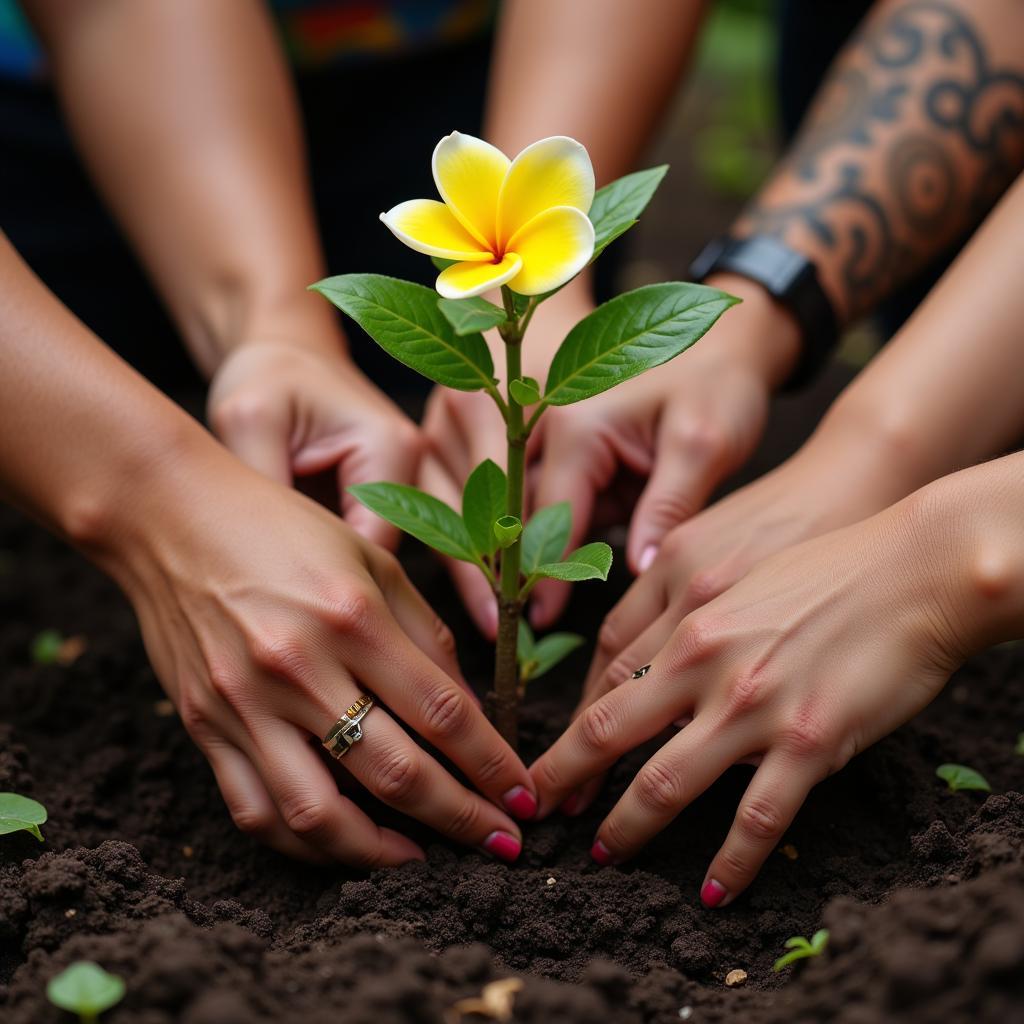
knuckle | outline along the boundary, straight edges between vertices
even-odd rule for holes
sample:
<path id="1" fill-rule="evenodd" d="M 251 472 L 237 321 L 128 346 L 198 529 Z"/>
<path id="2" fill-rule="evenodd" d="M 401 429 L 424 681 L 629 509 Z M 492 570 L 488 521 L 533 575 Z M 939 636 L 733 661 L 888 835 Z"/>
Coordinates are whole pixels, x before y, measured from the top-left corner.
<path id="1" fill-rule="evenodd" d="M 305 644 L 300 638 L 283 635 L 275 636 L 263 635 L 253 638 L 250 644 L 250 657 L 258 669 L 271 675 L 294 680 L 300 680 L 307 677 L 311 667 Z"/>
<path id="2" fill-rule="evenodd" d="M 685 598 L 691 607 L 699 607 L 707 603 L 719 595 L 724 588 L 721 572 L 714 568 L 701 568 L 693 573 L 689 580 L 685 589 Z"/>
<path id="3" fill-rule="evenodd" d="M 474 836 L 480 832 L 480 804 L 472 798 L 465 798 L 451 814 L 445 832 L 449 836 L 460 838 Z"/>
<path id="4" fill-rule="evenodd" d="M 454 658 L 456 654 L 456 643 L 454 635 L 452 631 L 439 616 L 434 616 L 433 623 L 433 629 L 437 646 L 443 655 L 449 658 Z"/>
<path id="5" fill-rule="evenodd" d="M 614 740 L 618 731 L 617 719 L 608 702 L 602 699 L 587 707 L 579 717 L 577 729 L 580 742 L 585 750 L 604 752 Z"/>
<path id="6" fill-rule="evenodd" d="M 357 586 L 347 586 L 341 591 L 330 595 L 325 599 L 323 613 L 327 625 L 337 634 L 366 642 L 373 636 L 374 625 L 377 620 L 377 604 L 365 588 Z"/>
<path id="7" fill-rule="evenodd" d="M 205 703 L 183 692 L 179 698 L 177 706 L 178 714 L 183 726 L 189 735 L 198 741 L 207 734 L 211 723 L 211 717 Z"/>
<path id="8" fill-rule="evenodd" d="M 208 669 L 210 686 L 216 696 L 230 706 L 237 708 L 244 700 L 248 685 L 248 680 L 235 663 L 223 662 L 214 662 L 209 665 Z M 199 709 L 193 708 L 192 713 Z"/>
<path id="9" fill-rule="evenodd" d="M 601 680 L 604 692 L 610 692 L 629 680 L 638 667 L 636 664 L 629 664 L 626 658 L 619 657 L 613 660 L 604 671 Z"/>
<path id="10" fill-rule="evenodd" d="M 636 776 L 634 783 L 637 798 L 644 807 L 660 815 L 676 812 L 684 801 L 683 795 L 677 774 L 669 767 L 656 760 L 652 760 L 645 765 Z"/>
<path id="11" fill-rule="evenodd" d="M 720 852 L 717 859 L 719 864 L 724 870 L 719 873 L 719 877 L 723 875 L 732 880 L 742 882 L 749 878 L 754 872 L 755 866 L 747 855 L 738 848 L 732 845 L 726 845 Z"/>
<path id="12" fill-rule="evenodd" d="M 793 754 L 799 757 L 816 757 L 830 750 L 830 733 L 828 727 L 818 713 L 808 706 L 799 710 L 795 716 L 784 726 L 780 738 L 780 745 Z"/>
<path id="13" fill-rule="evenodd" d="M 706 418 L 694 418 L 679 423 L 670 431 L 670 440 L 675 447 L 685 453 L 688 458 L 703 464 L 714 464 L 724 459 L 728 451 L 729 445 L 728 435 L 718 423 Z"/>
<path id="14" fill-rule="evenodd" d="M 777 807 L 769 801 L 756 799 L 742 803 L 738 810 L 736 818 L 737 824 L 744 834 L 756 841 L 761 842 L 773 841 L 782 835 L 784 828 L 783 818 Z"/>
<path id="15" fill-rule="evenodd" d="M 504 750 L 498 749 L 493 753 L 486 756 L 479 764 L 474 767 L 473 776 L 479 788 L 486 788 L 500 779 L 507 776 L 510 772 L 511 768 L 507 754 Z"/>
<path id="16" fill-rule="evenodd" d="M 427 738 L 435 741 L 452 739 L 464 733 L 469 724 L 471 712 L 470 704 L 465 693 L 450 685 L 435 687 L 425 695 L 422 707 L 423 733 Z"/>
<path id="17" fill-rule="evenodd" d="M 761 665 L 741 672 L 734 678 L 728 689 L 726 708 L 726 714 L 730 717 L 739 717 L 748 715 L 765 705 L 773 688 L 767 674 Z"/>
<path id="18" fill-rule="evenodd" d="M 321 835 L 326 831 L 329 821 L 329 815 L 326 807 L 321 803 L 306 799 L 285 802 L 281 809 L 282 816 L 288 828 L 295 834 L 301 837 L 315 837 Z"/>
<path id="19" fill-rule="evenodd" d="M 550 756 L 544 756 L 534 765 L 532 770 L 536 775 L 539 788 L 542 792 L 553 793 L 558 793 L 567 788 L 564 777 L 556 761 Z"/>
<path id="20" fill-rule="evenodd" d="M 271 833 L 275 821 L 274 813 L 249 806 L 229 806 L 229 813 L 236 828 L 243 833 L 259 837 Z"/>
<path id="21" fill-rule="evenodd" d="M 608 658 L 613 658 L 620 653 L 624 645 L 624 632 L 622 628 L 620 615 L 613 610 L 604 620 L 599 630 L 597 644 L 598 652 Z"/>
<path id="22" fill-rule="evenodd" d="M 419 789 L 422 776 L 422 768 L 420 763 L 406 752 L 399 751 L 382 758 L 375 770 L 370 787 L 372 792 L 385 802 L 402 804 L 411 800 Z"/>
<path id="23" fill-rule="evenodd" d="M 677 628 L 673 643 L 668 648 L 667 669 L 670 674 L 681 673 L 712 658 L 721 648 L 722 642 L 720 625 L 705 613 L 697 613 L 688 615 Z"/>
<path id="24" fill-rule="evenodd" d="M 229 435 L 234 432 L 241 431 L 263 426 L 274 421 L 276 417 L 275 410 L 263 395 L 252 393 L 238 393 L 230 396 L 214 404 L 210 410 L 210 423 L 218 435 Z"/>
<path id="25" fill-rule="evenodd" d="M 605 822 L 601 829 L 602 839 L 607 847 L 617 851 L 629 849 L 635 841 L 635 837 L 631 838 L 629 834 L 617 816 L 611 815 Z"/>
<path id="26" fill-rule="evenodd" d="M 672 526 L 683 522 L 689 519 L 699 510 L 699 506 L 690 495 L 677 491 L 658 491 L 650 496 L 646 503 L 646 514 L 657 523 L 666 526 Z"/>

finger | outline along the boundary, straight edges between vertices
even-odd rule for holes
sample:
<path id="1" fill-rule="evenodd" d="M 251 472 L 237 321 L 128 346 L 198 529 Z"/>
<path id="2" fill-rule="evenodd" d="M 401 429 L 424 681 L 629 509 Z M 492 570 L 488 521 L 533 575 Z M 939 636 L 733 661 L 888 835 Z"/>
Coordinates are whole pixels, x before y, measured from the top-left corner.
<path id="1" fill-rule="evenodd" d="M 374 576 L 398 625 L 414 644 L 428 656 L 443 672 L 462 685 L 479 705 L 478 699 L 465 679 L 458 661 L 455 641 L 452 632 L 413 585 L 397 560 L 383 552 L 375 552 L 370 555 Z"/>
<path id="2" fill-rule="evenodd" d="M 359 677 L 383 697 L 397 716 L 428 742 L 448 756 L 466 775 L 476 788 L 517 817 L 531 818 L 536 810 L 533 783 L 525 767 L 462 686 L 442 671 L 402 633 L 395 621 L 383 610 L 374 617 L 375 625 L 348 639 L 358 642 L 346 664 L 359 666 Z"/>
<path id="3" fill-rule="evenodd" d="M 477 566 L 454 559 L 445 559 L 445 563 L 466 609 L 479 630 L 492 642 L 496 636 L 498 616 L 497 603 L 487 580 Z M 422 488 L 455 508 L 461 507 L 461 489 L 457 487 L 451 475 L 435 457 L 429 455 L 420 466 L 420 483 Z"/>
<path id="4" fill-rule="evenodd" d="M 204 745 L 203 750 L 214 772 L 217 783 L 236 827 L 286 856 L 315 863 L 331 863 L 330 859 L 318 849 L 304 842 L 288 829 L 254 766 L 240 750 L 227 742 Z"/>
<path id="5" fill-rule="evenodd" d="M 397 546 L 399 534 L 397 529 L 356 500 L 347 490 L 349 486 L 383 480 L 400 483 L 411 483 L 415 481 L 423 447 L 418 431 L 410 422 L 396 419 L 391 422 L 369 421 L 365 423 L 360 437 L 338 464 L 338 486 L 342 515 L 351 526 L 370 541 L 392 551 Z"/>
<path id="6" fill-rule="evenodd" d="M 654 467 L 633 513 L 627 545 L 627 561 L 633 572 L 642 573 L 649 568 L 666 534 L 674 527 L 691 517 L 702 508 L 727 469 L 724 446 L 714 434 L 694 423 L 691 412 L 684 406 L 672 404 L 665 409 L 658 431 Z"/>
<path id="7" fill-rule="evenodd" d="M 234 395 L 210 411 L 210 418 L 214 431 L 227 448 L 251 468 L 284 485 L 290 485 L 292 481 L 288 412 L 242 395 Z"/>
<path id="8" fill-rule="evenodd" d="M 378 827 L 355 804 L 340 793 L 329 771 L 308 744 L 305 735 L 293 725 L 275 719 L 262 721 L 249 732 L 254 748 L 254 763 L 287 828 L 296 838 L 330 859 L 363 868 L 394 866 L 413 860 L 426 859 L 423 850 L 409 839 L 392 830 Z"/>
<path id="9" fill-rule="evenodd" d="M 511 818 L 493 804 L 462 786 L 408 736 L 383 709 L 374 707 L 363 720 L 364 737 L 345 755 L 342 764 L 378 799 L 455 841 L 484 851 L 507 862 L 515 861 L 521 850 L 521 834 Z"/>
<path id="10" fill-rule="evenodd" d="M 597 493 L 608 483 L 615 469 L 615 460 L 606 445 L 582 442 L 573 432 L 558 429 L 559 423 L 545 425 L 543 451 L 532 510 L 567 501 L 572 505 L 572 529 L 567 551 L 578 547 L 589 528 Z M 541 580 L 532 592 L 529 616 L 531 624 L 538 629 L 545 629 L 554 623 L 563 610 L 570 594 L 570 585 L 552 580 Z"/>
<path id="11" fill-rule="evenodd" d="M 656 572 L 644 576 L 634 582 L 603 622 L 598 635 L 597 646 L 584 686 L 584 698 L 609 672 L 613 665 L 629 669 L 622 673 L 625 679 L 635 669 L 647 664 L 651 657 L 633 663 L 625 653 L 654 621 L 660 618 L 668 606 L 669 598 L 663 574 Z"/>
<path id="12" fill-rule="evenodd" d="M 599 828 L 591 851 L 594 859 L 601 864 L 619 863 L 634 855 L 651 839 L 666 827 L 679 813 L 743 755 L 736 733 L 724 731 L 715 725 L 711 714 L 697 717 L 647 761 Z"/>
<path id="13" fill-rule="evenodd" d="M 559 805 L 576 789 L 607 770 L 626 752 L 654 737 L 682 715 L 691 710 L 696 679 L 683 680 L 669 677 L 659 663 L 666 661 L 663 651 L 653 660 L 650 670 L 641 678 L 628 680 L 585 708 L 553 745 L 531 767 L 530 772 L 537 788 L 541 818 Z M 673 652 L 673 659 L 679 659 L 679 652 Z"/>
<path id="14" fill-rule="evenodd" d="M 744 794 L 725 842 L 714 858 L 701 887 L 700 896 L 703 903 L 710 908 L 727 905 L 752 882 L 766 859 L 778 846 L 811 789 L 825 773 L 788 755 L 773 752 L 766 755 Z"/>

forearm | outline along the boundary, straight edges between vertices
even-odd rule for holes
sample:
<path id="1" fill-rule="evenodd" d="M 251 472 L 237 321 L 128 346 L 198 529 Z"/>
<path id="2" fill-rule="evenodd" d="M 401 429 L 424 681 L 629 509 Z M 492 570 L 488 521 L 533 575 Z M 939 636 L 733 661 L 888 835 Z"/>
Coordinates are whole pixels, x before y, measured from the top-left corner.
<path id="1" fill-rule="evenodd" d="M 107 349 L 51 295 L 0 234 L 0 279 L 4 282 L 0 320 L 0 405 L 4 410 L 4 430 L 0 432 L 0 488 L 9 499 L 69 541 L 103 561 L 116 533 L 128 524 L 147 487 L 168 463 L 199 451 L 220 450 L 202 428 Z"/>
<path id="2" fill-rule="evenodd" d="M 838 59 L 789 154 L 735 227 L 735 233 L 770 232 L 813 259 L 841 320 L 851 320 L 874 307 L 976 225 L 1024 164 L 1024 6 L 1014 0 L 883 0 Z"/>
<path id="3" fill-rule="evenodd" d="M 327 307 L 304 289 L 323 272 L 308 188 L 298 112 L 289 77 L 263 6 L 255 0 L 177 0 L 172 4 L 153 0 L 33 0 L 27 5 L 49 49 L 58 90 L 70 125 L 93 176 L 147 266 L 201 368 L 210 374 L 227 351 L 244 338 L 286 338 L 320 348 L 340 345 L 340 337 Z"/>
<path id="4" fill-rule="evenodd" d="M 1007 450 L 1024 437 L 1024 377 L 1015 371 L 1020 362 L 1024 313 L 1024 291 L 1020 286 L 1019 257 L 1021 232 L 1024 228 L 1024 176 L 1003 199 L 907 325 L 834 404 L 811 443 L 846 450 L 852 445 L 871 450 L 874 464 L 864 467 L 865 472 L 889 476 L 893 500 L 939 477 Z"/>

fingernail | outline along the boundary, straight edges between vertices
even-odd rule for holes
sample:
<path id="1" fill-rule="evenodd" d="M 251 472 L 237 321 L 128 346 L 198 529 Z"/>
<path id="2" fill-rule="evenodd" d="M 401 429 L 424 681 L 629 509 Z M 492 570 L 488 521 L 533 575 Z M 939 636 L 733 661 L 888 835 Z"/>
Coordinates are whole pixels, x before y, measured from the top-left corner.
<path id="1" fill-rule="evenodd" d="M 653 562 L 657 553 L 657 547 L 654 545 L 648 545 L 642 552 L 638 561 L 638 569 L 640 573 L 645 572 Z"/>
<path id="2" fill-rule="evenodd" d="M 714 908 L 718 906 L 727 895 L 727 890 L 721 883 L 714 879 L 708 879 L 704 884 L 701 890 L 700 898 L 704 905 L 709 908 Z"/>
<path id="3" fill-rule="evenodd" d="M 528 820 L 535 817 L 539 805 L 531 792 L 521 785 L 517 785 L 505 793 L 502 798 L 502 802 L 510 814 L 520 820 Z"/>
<path id="4" fill-rule="evenodd" d="M 517 859 L 521 851 L 521 842 L 508 832 L 496 831 L 489 835 L 482 845 L 483 849 L 493 856 L 505 862 L 512 863 Z"/>
<path id="5" fill-rule="evenodd" d="M 572 816 L 578 811 L 580 800 L 580 792 L 576 791 L 566 798 L 560 806 L 560 812 L 568 816 Z"/>
<path id="6" fill-rule="evenodd" d="M 615 862 L 611 853 L 605 845 L 598 839 L 594 843 L 591 849 L 590 854 L 593 860 L 601 866 L 611 866 Z"/>

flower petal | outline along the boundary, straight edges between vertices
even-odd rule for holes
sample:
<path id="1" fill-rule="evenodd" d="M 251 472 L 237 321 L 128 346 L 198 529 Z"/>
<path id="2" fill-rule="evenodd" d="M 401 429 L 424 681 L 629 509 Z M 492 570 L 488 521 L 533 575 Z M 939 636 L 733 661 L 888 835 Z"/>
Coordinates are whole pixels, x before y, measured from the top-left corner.
<path id="1" fill-rule="evenodd" d="M 509 243 L 509 253 L 518 255 L 522 260 L 522 268 L 518 275 L 507 283 L 512 290 L 523 295 L 543 294 L 565 283 L 586 266 L 593 254 L 595 239 L 594 227 L 587 216 L 578 209 L 570 206 L 560 206 L 548 209 L 539 214 L 513 236 Z"/>
<path id="2" fill-rule="evenodd" d="M 535 143 L 523 150 L 513 161 L 508 171 L 498 199 L 498 245 L 506 250 L 511 237 L 541 212 L 551 207 L 564 206 L 574 207 L 586 215 L 593 201 L 595 184 L 593 168 L 587 151 L 583 145 L 569 137 L 555 136 Z"/>
<path id="3" fill-rule="evenodd" d="M 432 159 L 433 176 L 440 195 L 459 221 L 480 244 L 496 253 L 496 228 L 498 195 L 510 165 L 508 157 L 495 147 L 473 136 L 454 132 L 441 139 L 434 151 Z"/>
<path id="4" fill-rule="evenodd" d="M 436 281 L 436 289 L 444 298 L 461 299 L 477 296 L 504 284 L 519 273 L 523 262 L 517 254 L 510 253 L 499 263 L 460 263 L 452 265 L 441 272 Z"/>
<path id="5" fill-rule="evenodd" d="M 380 219 L 404 243 L 415 250 L 431 256 L 463 261 L 488 261 L 493 259 L 492 252 L 483 250 L 477 240 L 468 233 L 445 204 L 434 200 L 418 199 L 404 202 L 381 214 Z"/>

